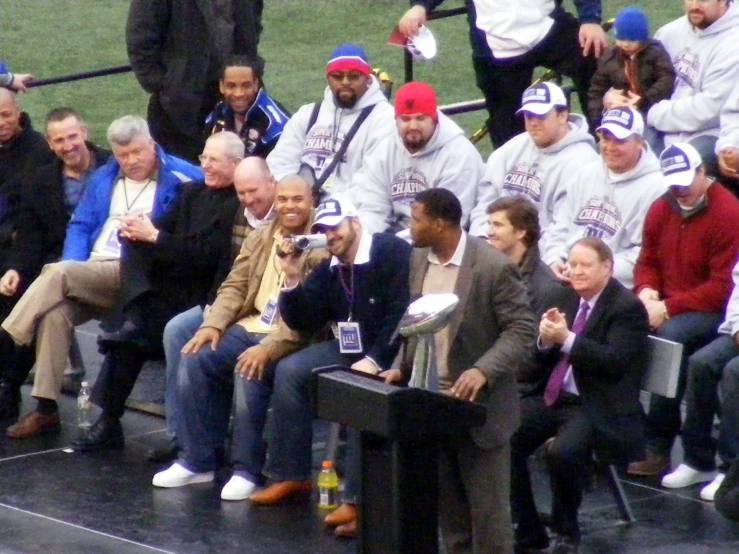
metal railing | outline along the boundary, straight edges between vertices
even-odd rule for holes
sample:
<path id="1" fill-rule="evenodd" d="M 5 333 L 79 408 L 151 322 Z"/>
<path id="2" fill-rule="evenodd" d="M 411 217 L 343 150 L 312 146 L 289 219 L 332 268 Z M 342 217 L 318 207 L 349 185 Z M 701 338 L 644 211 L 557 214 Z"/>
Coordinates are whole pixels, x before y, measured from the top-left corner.
<path id="1" fill-rule="evenodd" d="M 33 88 L 76 81 L 81 80 L 99 77 L 131 72 L 133 68 L 129 65 L 108 68 L 76 73 L 68 75 L 44 79 L 35 79 L 26 84 L 26 88 Z"/>

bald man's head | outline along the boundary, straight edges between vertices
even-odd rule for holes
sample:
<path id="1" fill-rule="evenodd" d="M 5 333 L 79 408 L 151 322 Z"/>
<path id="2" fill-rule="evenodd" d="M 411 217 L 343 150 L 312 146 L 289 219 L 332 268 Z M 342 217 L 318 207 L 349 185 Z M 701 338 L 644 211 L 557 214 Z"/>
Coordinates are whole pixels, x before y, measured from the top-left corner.
<path id="1" fill-rule="evenodd" d="M 311 187 L 308 183 L 302 176 L 296 174 L 290 175 L 283 178 L 277 183 L 277 188 L 279 192 L 280 187 L 290 187 L 295 190 L 299 189 L 307 193 L 308 197 L 312 195 Z"/>
<path id="2" fill-rule="evenodd" d="M 262 219 L 267 216 L 274 202 L 275 196 L 275 181 L 264 159 L 255 156 L 243 159 L 238 165 L 234 173 L 234 185 L 240 201 L 256 219 Z"/>
<path id="3" fill-rule="evenodd" d="M 18 135 L 21 131 L 20 121 L 21 115 L 20 107 L 17 101 L 16 94 L 4 88 L 0 87 L 0 142 L 8 142 Z"/>
<path id="4" fill-rule="evenodd" d="M 313 205 L 311 188 L 304 179 L 296 175 L 292 175 L 282 179 L 277 185 L 274 205 L 279 224 L 283 230 L 283 234 L 303 234 L 309 221 Z"/>

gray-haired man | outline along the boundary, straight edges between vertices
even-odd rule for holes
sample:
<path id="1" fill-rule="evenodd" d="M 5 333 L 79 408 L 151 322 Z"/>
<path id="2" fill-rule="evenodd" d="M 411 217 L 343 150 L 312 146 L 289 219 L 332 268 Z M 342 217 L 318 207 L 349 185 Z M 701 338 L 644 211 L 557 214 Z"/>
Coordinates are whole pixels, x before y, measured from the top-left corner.
<path id="1" fill-rule="evenodd" d="M 199 168 L 163 152 L 152 139 L 146 122 L 141 117 L 125 116 L 110 124 L 107 135 L 114 157 L 90 177 L 86 191 L 68 225 L 61 262 L 46 265 L 1 326 L 16 344 L 29 345 L 36 338 L 36 378 L 32 394 L 38 401 L 37 409 L 23 416 L 19 422 L 8 429 L 8 437 L 24 438 L 59 429 L 60 422 L 56 400 L 60 390 L 74 327 L 113 307 L 120 284 L 120 245 L 118 233 L 134 220 L 163 215 L 175 198 L 182 182 L 203 178 Z"/>

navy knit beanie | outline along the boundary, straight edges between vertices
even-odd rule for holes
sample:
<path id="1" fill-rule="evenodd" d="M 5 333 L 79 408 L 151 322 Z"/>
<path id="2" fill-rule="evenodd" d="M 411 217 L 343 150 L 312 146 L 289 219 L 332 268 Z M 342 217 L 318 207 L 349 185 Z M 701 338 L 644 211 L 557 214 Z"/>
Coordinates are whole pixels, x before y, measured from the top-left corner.
<path id="1" fill-rule="evenodd" d="M 645 41 L 649 39 L 648 21 L 646 16 L 642 10 L 635 6 L 630 6 L 624 8 L 617 13 L 614 25 L 615 35 L 618 40 L 639 41 Z"/>

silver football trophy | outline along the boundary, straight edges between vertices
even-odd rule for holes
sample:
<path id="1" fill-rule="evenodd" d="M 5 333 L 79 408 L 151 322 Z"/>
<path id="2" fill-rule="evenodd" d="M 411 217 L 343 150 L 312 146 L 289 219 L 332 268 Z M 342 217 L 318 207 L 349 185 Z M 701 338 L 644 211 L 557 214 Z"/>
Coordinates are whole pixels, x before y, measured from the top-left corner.
<path id="1" fill-rule="evenodd" d="M 410 304 L 399 324 L 399 334 L 406 338 L 417 336 L 417 343 L 409 386 L 435 391 L 439 389 L 435 341 L 435 334 L 448 324 L 459 302 L 459 298 L 454 294 L 430 294 L 421 297 Z"/>

